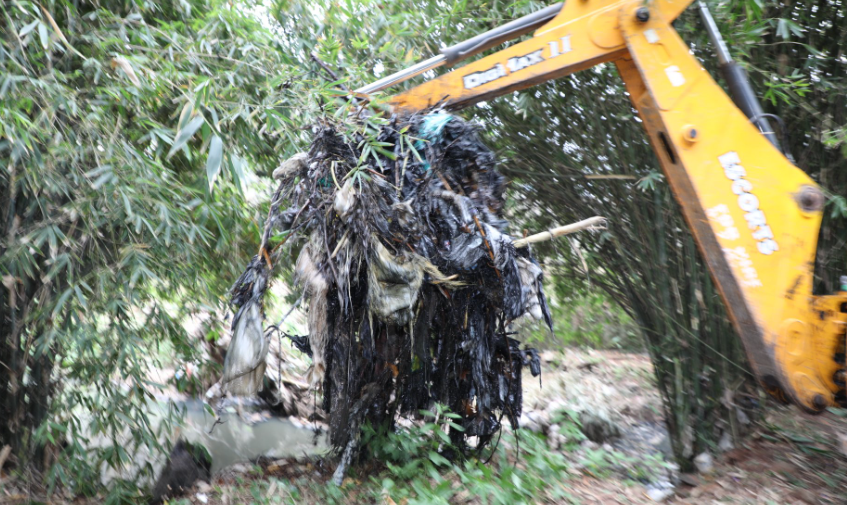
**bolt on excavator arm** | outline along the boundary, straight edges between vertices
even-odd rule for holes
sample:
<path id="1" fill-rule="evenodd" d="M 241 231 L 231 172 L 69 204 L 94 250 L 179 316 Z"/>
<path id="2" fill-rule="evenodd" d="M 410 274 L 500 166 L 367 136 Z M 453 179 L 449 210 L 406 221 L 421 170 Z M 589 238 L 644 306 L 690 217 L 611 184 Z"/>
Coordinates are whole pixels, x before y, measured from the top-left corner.
<path id="1" fill-rule="evenodd" d="M 844 351 L 847 322 L 847 292 L 814 297 L 812 283 L 817 241 L 825 198 L 817 184 L 782 155 L 771 132 L 757 130 L 765 123 L 758 117 L 748 118 L 699 63 L 670 24 L 693 0 L 569 0 L 560 7 L 555 5 L 448 49 L 442 55 L 356 91 L 366 94 L 390 86 L 438 65 L 455 63 L 463 58 L 535 29 L 533 37 L 393 96 L 390 101 L 398 112 L 423 111 L 435 106 L 456 109 L 608 62 L 615 63 L 645 128 L 673 192 L 721 294 L 757 379 L 770 394 L 816 413 L 844 398 Z"/>

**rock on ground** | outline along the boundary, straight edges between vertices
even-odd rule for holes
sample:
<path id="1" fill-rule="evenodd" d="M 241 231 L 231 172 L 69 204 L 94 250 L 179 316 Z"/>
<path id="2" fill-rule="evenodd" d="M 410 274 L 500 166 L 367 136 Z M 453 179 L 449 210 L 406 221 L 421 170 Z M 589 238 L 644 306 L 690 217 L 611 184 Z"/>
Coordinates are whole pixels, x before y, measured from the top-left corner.
<path id="1" fill-rule="evenodd" d="M 619 427 L 609 417 L 608 413 L 602 410 L 586 409 L 579 413 L 579 421 L 583 434 L 590 440 L 597 443 L 604 443 L 612 439 L 620 436 L 621 432 Z"/>
<path id="2" fill-rule="evenodd" d="M 192 444 L 179 440 L 170 453 L 167 463 L 153 489 L 150 504 L 155 505 L 161 504 L 165 499 L 180 496 L 199 480 L 209 480 L 212 462 L 206 450 L 201 446 Z"/>
<path id="3" fill-rule="evenodd" d="M 699 473 L 704 474 L 711 473 L 714 467 L 714 462 L 713 458 L 709 452 L 703 452 L 694 458 L 693 462 Z"/>

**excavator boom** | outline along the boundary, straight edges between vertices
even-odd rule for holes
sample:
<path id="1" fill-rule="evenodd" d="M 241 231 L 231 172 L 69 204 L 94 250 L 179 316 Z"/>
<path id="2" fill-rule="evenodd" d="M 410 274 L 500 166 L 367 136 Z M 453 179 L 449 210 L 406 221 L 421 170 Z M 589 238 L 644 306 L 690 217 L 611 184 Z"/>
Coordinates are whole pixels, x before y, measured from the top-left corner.
<path id="1" fill-rule="evenodd" d="M 535 30 L 534 36 L 393 96 L 391 102 L 398 112 L 417 112 L 435 107 L 460 108 L 607 62 L 615 63 L 645 128 L 671 188 L 723 298 L 755 374 L 769 393 L 815 413 L 844 399 L 844 352 L 847 323 L 847 292 L 814 297 L 812 283 L 817 241 L 825 198 L 818 185 L 784 156 L 765 120 L 756 113 L 749 96 L 733 102 L 692 54 L 670 24 L 693 0 L 568 0 L 444 51 L 442 55 L 356 91 L 364 94 L 385 88 L 435 66 L 450 65 L 501 42 Z M 751 94 L 749 87 L 737 92 L 742 96 Z"/>

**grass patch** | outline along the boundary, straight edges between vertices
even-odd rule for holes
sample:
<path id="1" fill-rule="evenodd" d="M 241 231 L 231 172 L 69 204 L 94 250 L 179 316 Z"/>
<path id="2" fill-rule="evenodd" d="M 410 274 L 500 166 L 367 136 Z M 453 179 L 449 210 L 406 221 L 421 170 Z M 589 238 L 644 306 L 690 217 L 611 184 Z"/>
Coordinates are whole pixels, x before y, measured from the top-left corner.
<path id="1" fill-rule="evenodd" d="M 301 476 L 289 479 L 268 478 L 239 484 L 238 498 L 230 503 L 287 504 L 300 504 L 305 501 L 332 504 L 362 503 L 401 504 L 405 505 L 461 503 L 468 502 L 505 505 L 537 503 L 546 499 L 567 503 L 571 498 L 564 484 L 571 475 L 565 454 L 549 450 L 545 436 L 522 430 L 515 432 L 504 429 L 501 438 L 477 457 L 462 457 L 450 443 L 445 427 L 452 425 L 453 415 L 437 408 L 435 413 L 425 413 L 428 422 L 379 436 L 372 430 L 365 430 L 361 444 L 366 453 L 365 463 L 353 466 L 340 488 L 314 477 L 314 472 L 304 472 Z"/>

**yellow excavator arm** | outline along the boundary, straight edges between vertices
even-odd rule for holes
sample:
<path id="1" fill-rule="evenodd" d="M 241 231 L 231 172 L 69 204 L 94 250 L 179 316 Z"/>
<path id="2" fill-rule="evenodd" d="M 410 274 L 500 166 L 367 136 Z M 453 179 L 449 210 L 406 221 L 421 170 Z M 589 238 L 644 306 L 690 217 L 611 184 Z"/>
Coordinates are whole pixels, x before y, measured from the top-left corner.
<path id="1" fill-rule="evenodd" d="M 500 43 L 535 30 L 533 37 L 397 94 L 390 100 L 397 112 L 414 112 L 436 107 L 459 108 L 563 76 L 605 62 L 615 63 L 645 127 L 671 188 L 723 298 L 755 374 L 769 393 L 816 413 L 845 397 L 845 329 L 847 325 L 847 291 L 820 297 L 811 293 L 816 247 L 825 199 L 820 187 L 783 155 L 746 81 L 728 77 L 735 103 L 696 60 L 671 23 L 693 0 L 568 0 L 449 48 L 436 57 L 356 91 L 363 95 L 383 89 L 440 65 L 450 65 Z M 735 72 L 715 28 L 710 27 L 720 60 Z"/>

